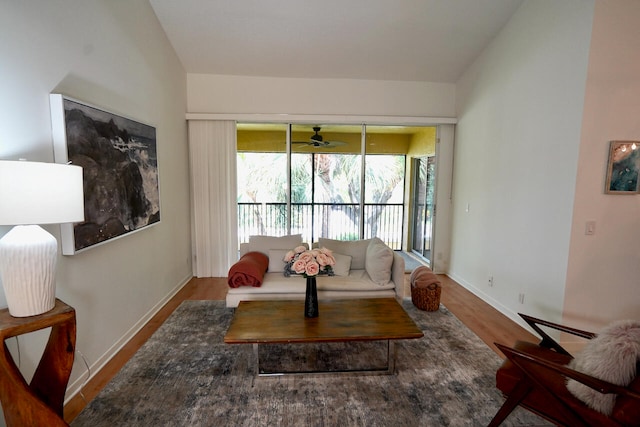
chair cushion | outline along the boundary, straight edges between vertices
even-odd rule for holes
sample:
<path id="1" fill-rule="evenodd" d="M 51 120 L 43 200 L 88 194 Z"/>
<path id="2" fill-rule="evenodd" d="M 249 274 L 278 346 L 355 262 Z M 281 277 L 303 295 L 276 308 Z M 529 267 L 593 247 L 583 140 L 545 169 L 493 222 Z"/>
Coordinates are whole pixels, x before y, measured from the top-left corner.
<path id="1" fill-rule="evenodd" d="M 626 426 L 640 426 L 640 402 L 636 399 L 625 396 L 619 396 L 616 401 L 612 414 L 612 418 Z M 629 384 L 628 388 L 636 393 L 640 394 L 640 376 L 636 376 L 636 378 Z M 640 369 L 639 365 L 636 369 Z"/>
<path id="2" fill-rule="evenodd" d="M 596 425 L 608 426 L 613 424 L 607 416 L 589 408 L 567 390 L 566 382 L 562 376 L 562 380 L 551 382 L 549 391 L 559 400 Z M 558 410 L 555 405 L 551 404 L 551 400 L 547 392 L 536 387 L 531 391 L 520 404 L 547 418 L 571 426 L 571 419 L 566 417 L 566 410 Z M 514 364 L 506 359 L 496 373 L 496 385 L 507 397 L 519 381 L 525 378 L 524 373 Z M 530 342 L 519 341 L 512 347 L 517 350 L 522 351 L 561 365 L 566 365 L 572 360 L 571 356 L 564 355 Z"/>
<path id="3" fill-rule="evenodd" d="M 498 370 L 496 376 L 496 384 L 497 388 L 507 395 L 511 392 L 518 382 L 525 377 L 524 373 L 513 363 L 507 359 Z M 534 355 L 559 364 L 566 365 L 571 361 L 571 357 L 556 352 L 547 348 L 541 347 L 537 344 L 523 341 L 517 341 L 513 347 L 514 349 Z"/>
<path id="4" fill-rule="evenodd" d="M 623 320 L 612 323 L 606 327 L 587 343 L 583 349 L 570 364 L 571 368 L 616 385 L 627 386 L 636 376 L 636 365 L 640 357 L 640 322 L 632 320 Z M 602 394 L 574 380 L 569 380 L 567 387 L 572 394 L 594 409 L 607 415 L 612 413 L 615 403 L 616 396 L 612 394 Z"/>

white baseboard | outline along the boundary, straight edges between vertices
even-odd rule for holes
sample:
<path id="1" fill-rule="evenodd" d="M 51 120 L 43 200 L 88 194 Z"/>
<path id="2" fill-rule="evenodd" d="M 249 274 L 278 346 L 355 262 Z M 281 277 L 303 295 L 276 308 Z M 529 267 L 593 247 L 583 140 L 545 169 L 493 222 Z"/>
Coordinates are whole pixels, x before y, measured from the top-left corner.
<path id="1" fill-rule="evenodd" d="M 539 336 L 517 313 L 502 304 L 463 279 L 452 274 L 446 273 L 449 277 L 490 305 L 504 315 L 537 337 Z M 579 353 L 583 348 L 587 340 L 568 334 L 563 334 L 549 328 L 545 328 L 547 333 L 571 354 Z M 503 343 L 509 345 L 513 343 Z"/>
<path id="2" fill-rule="evenodd" d="M 194 277 L 190 275 L 185 278 L 168 294 L 157 303 L 97 360 L 89 368 L 92 376 L 82 375 L 70 384 L 67 388 L 66 396 L 64 404 L 66 405 L 76 394 L 80 393 L 83 386 L 92 378 L 124 347 L 159 311 L 165 304 L 169 301 Z"/>
<path id="3" fill-rule="evenodd" d="M 455 275 L 448 273 L 447 275 L 452 279 L 491 306 L 507 317 L 527 330 L 534 333 L 532 329 L 528 325 L 518 314 L 518 313 L 507 307 L 502 304 L 489 295 L 485 293 L 475 286 L 467 282 L 463 279 Z M 504 344 L 510 344 L 509 342 Z"/>

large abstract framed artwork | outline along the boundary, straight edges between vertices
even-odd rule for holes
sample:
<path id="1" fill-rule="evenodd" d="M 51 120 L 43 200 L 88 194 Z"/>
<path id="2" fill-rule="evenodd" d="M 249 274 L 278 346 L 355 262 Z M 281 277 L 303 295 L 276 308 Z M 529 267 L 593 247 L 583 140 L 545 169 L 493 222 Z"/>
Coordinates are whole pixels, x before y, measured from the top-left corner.
<path id="1" fill-rule="evenodd" d="M 639 190 L 640 154 L 640 141 L 611 141 L 609 151 L 605 190 L 606 194 L 636 194 Z"/>
<path id="2" fill-rule="evenodd" d="M 84 200 L 85 222 L 61 225 L 62 251 L 64 255 L 72 255 L 81 251 L 159 223 L 160 217 L 156 131 L 154 127 L 101 109 L 59 94 L 51 94 L 50 99 L 55 162 L 60 163 L 69 163 L 83 167 Z"/>

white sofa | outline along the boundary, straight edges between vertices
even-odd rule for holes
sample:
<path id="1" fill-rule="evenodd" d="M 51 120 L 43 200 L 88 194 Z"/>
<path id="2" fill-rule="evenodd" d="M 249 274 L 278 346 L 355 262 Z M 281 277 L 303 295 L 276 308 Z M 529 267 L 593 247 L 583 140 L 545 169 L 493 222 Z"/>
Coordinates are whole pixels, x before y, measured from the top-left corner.
<path id="1" fill-rule="evenodd" d="M 352 241 L 343 241 L 320 238 L 314 247 L 325 247 L 332 250 L 336 259 L 335 276 L 317 276 L 318 296 L 319 300 L 336 299 L 386 297 L 403 297 L 405 267 L 403 258 L 392 250 L 378 238 Z M 302 244 L 300 235 L 278 237 L 264 236 L 251 236 L 249 243 L 241 243 L 240 256 L 253 251 L 261 252 L 269 257 L 269 268 L 260 287 L 242 286 L 235 288 L 230 287 L 226 297 L 226 307 L 237 307 L 241 300 L 301 300 L 305 298 L 306 281 L 305 277 L 294 275 L 285 278 L 284 271 L 285 265 L 283 258 L 286 252 Z"/>

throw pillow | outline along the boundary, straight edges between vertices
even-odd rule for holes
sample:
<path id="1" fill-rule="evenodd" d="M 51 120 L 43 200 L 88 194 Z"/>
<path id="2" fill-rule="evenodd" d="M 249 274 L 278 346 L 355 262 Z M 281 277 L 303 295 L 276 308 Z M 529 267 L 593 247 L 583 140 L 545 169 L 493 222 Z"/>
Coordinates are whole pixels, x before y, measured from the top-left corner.
<path id="1" fill-rule="evenodd" d="M 325 247 L 336 253 L 347 255 L 352 257 L 350 268 L 356 270 L 360 269 L 365 269 L 365 261 L 367 248 L 372 239 L 348 241 L 337 240 L 324 238 L 318 238 L 318 247 Z"/>
<path id="2" fill-rule="evenodd" d="M 336 261 L 335 265 L 333 267 L 334 274 L 337 276 L 348 276 L 351 266 L 352 260 L 351 256 L 336 253 L 332 253 Z"/>
<path id="3" fill-rule="evenodd" d="M 268 272 L 284 272 L 284 267 L 285 269 L 286 264 L 284 260 L 285 255 L 289 252 L 290 249 L 269 249 L 269 255 L 268 253 L 269 261 Z"/>
<path id="4" fill-rule="evenodd" d="M 288 235 L 279 237 L 273 236 L 254 235 L 249 237 L 249 251 L 257 251 L 269 256 L 269 249 L 285 249 L 290 250 L 302 244 L 302 234 L 297 234 L 295 235 Z"/>
<path id="5" fill-rule="evenodd" d="M 379 285 L 386 285 L 391 279 L 391 269 L 393 262 L 393 252 L 380 238 L 373 238 L 367 248 L 366 255 L 365 269 L 373 282 Z"/>
<path id="6" fill-rule="evenodd" d="M 631 320 L 624 320 L 613 323 L 601 331 L 595 338 L 591 339 L 580 353 L 567 365 L 573 369 L 617 385 L 628 386 L 637 374 L 635 365 L 640 358 L 640 322 Z M 615 403 L 616 395 L 600 393 L 574 380 L 568 380 L 567 385 L 568 390 L 576 397 L 584 402 L 590 407 L 606 415 L 611 415 Z"/>

